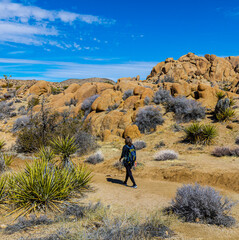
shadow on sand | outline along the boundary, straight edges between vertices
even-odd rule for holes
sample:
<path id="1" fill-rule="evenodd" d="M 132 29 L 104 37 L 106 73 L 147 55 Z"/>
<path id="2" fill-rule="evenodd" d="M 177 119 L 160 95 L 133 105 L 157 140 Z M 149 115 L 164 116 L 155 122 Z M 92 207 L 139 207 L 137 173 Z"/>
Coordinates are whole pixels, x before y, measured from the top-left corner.
<path id="1" fill-rule="evenodd" d="M 112 183 L 117 184 L 124 185 L 124 182 L 122 180 L 110 178 L 106 178 L 107 181 Z"/>

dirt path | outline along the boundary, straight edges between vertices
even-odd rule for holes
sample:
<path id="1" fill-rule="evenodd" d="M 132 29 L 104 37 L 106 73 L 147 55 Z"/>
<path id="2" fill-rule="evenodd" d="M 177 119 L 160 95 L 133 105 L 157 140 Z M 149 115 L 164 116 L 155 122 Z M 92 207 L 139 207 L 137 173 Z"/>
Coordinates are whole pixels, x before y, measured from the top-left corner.
<path id="1" fill-rule="evenodd" d="M 139 185 L 137 189 L 133 189 L 122 185 L 122 180 L 125 178 L 123 173 L 109 175 L 96 173 L 93 180 L 93 186 L 96 190 L 93 192 L 88 194 L 86 201 L 90 201 L 94 202 L 100 200 L 103 204 L 112 206 L 113 209 L 122 213 L 137 212 L 145 214 L 148 214 L 151 210 L 160 209 L 168 205 L 175 194 L 177 188 L 183 185 L 180 183 L 170 182 L 137 178 L 135 182 Z M 239 226 L 229 229 L 200 224 L 186 223 L 182 223 L 176 220 L 172 224 L 172 228 L 178 235 L 180 239 L 212 239 L 210 240 L 219 239 L 239 239 Z M 234 200 L 239 200 L 239 195 L 238 193 L 217 189 Z M 239 207 L 238 205 L 232 210 L 232 214 L 239 222 Z M 128 184 L 131 184 L 130 180 Z"/>

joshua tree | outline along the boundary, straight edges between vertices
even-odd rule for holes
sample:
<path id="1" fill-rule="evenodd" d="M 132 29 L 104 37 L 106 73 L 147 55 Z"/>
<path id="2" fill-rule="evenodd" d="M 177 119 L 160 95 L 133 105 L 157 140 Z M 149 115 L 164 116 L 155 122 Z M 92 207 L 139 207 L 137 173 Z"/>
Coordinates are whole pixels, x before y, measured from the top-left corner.
<path id="1" fill-rule="evenodd" d="M 13 75 L 6 76 L 8 75 L 3 75 L 7 83 L 7 90 L 9 87 L 9 81 L 12 76 Z"/>

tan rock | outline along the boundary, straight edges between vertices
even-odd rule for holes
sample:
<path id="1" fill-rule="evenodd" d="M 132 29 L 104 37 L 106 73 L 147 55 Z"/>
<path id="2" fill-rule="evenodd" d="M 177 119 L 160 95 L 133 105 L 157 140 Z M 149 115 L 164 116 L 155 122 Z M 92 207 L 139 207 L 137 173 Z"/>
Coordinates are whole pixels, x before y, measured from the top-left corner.
<path id="1" fill-rule="evenodd" d="M 124 131 L 124 135 L 123 133 L 124 138 L 126 138 L 128 136 L 132 138 L 133 139 L 139 138 L 141 135 L 141 134 L 139 130 L 137 125 L 131 125 L 127 127 L 126 127 Z"/>
<path id="2" fill-rule="evenodd" d="M 135 105 L 135 104 L 140 98 L 140 96 L 131 96 L 127 98 L 124 103 L 123 108 L 124 109 L 133 109 Z"/>
<path id="3" fill-rule="evenodd" d="M 101 95 L 96 99 L 92 105 L 92 110 L 97 111 L 105 111 L 107 110 L 109 106 L 111 106 L 115 104 L 120 104 L 122 99 L 122 93 L 119 91 L 115 91 L 112 89 L 108 89 L 104 91 L 103 91 Z"/>
<path id="4" fill-rule="evenodd" d="M 111 131 L 107 129 L 103 131 L 103 141 L 108 141 L 109 140 L 111 135 Z"/>
<path id="5" fill-rule="evenodd" d="M 70 85 L 64 92 L 66 94 L 71 93 L 75 93 L 81 86 L 78 84 L 74 83 Z"/>
<path id="6" fill-rule="evenodd" d="M 33 94 L 39 96 L 43 94 L 50 94 L 51 92 L 51 88 L 50 84 L 45 81 L 40 81 L 38 82 L 32 86 L 31 86 L 27 92 L 27 94 Z"/>
<path id="7" fill-rule="evenodd" d="M 138 87 L 135 87 L 133 91 L 134 91 L 134 95 L 142 95 L 145 90 L 145 87 L 141 86 L 136 86 Z"/>
<path id="8" fill-rule="evenodd" d="M 151 99 L 153 99 L 154 95 L 154 91 L 150 88 L 145 88 L 145 89 L 141 95 L 141 99 L 146 99 L 144 98 L 149 97 Z"/>

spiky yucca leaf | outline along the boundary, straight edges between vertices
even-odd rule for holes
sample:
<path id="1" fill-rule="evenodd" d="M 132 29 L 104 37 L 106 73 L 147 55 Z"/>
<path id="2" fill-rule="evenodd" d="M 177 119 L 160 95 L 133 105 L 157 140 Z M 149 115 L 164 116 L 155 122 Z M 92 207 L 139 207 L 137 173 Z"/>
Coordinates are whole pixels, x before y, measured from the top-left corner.
<path id="1" fill-rule="evenodd" d="M 7 181 L 7 177 L 1 177 L 0 180 L 0 209 L 3 208 L 1 209 L 6 209 L 5 203 L 6 203 L 7 190 L 6 189 Z"/>
<path id="2" fill-rule="evenodd" d="M 42 146 L 39 150 L 39 151 L 36 156 L 42 160 L 45 161 L 50 162 L 54 159 L 55 155 L 53 150 L 49 147 Z"/>
<path id="3" fill-rule="evenodd" d="M 7 143 L 3 140 L 0 140 L 0 151 L 2 151 L 4 147 L 6 144 Z"/>
<path id="4" fill-rule="evenodd" d="M 72 169 L 72 170 L 76 177 L 75 180 L 74 184 L 73 182 L 74 190 L 76 190 L 78 192 L 83 193 L 84 191 L 89 189 L 89 185 L 91 181 L 93 176 L 92 177 L 92 172 L 84 165 L 80 166 L 77 166 L 79 167 Z"/>
<path id="5" fill-rule="evenodd" d="M 213 140 L 217 135 L 217 130 L 215 127 L 215 126 L 209 124 L 201 125 L 198 123 L 194 123 L 192 124 L 184 130 L 186 134 L 185 139 L 185 140 L 190 142 L 194 144 L 211 144 Z"/>
<path id="6" fill-rule="evenodd" d="M 226 95 L 224 92 L 220 91 L 216 93 L 216 95 L 218 99 L 219 100 L 223 99 Z"/>
<path id="7" fill-rule="evenodd" d="M 216 115 L 217 120 L 222 122 L 231 120 L 231 118 L 235 116 L 235 111 L 233 110 L 234 109 L 228 108 L 223 111 L 221 111 L 218 113 Z"/>
<path id="8" fill-rule="evenodd" d="M 10 155 L 3 153 L 0 154 L 0 159 L 4 161 L 5 162 L 5 166 L 10 167 L 10 166 L 14 160 L 14 156 L 12 155 Z"/>
<path id="9" fill-rule="evenodd" d="M 230 103 L 229 101 L 230 108 L 231 107 L 235 106 L 236 102 L 235 99 L 231 98 L 229 98 Z"/>
<path id="10" fill-rule="evenodd" d="M 186 135 L 185 139 L 190 142 L 193 143 L 198 143 L 200 140 L 201 130 L 202 132 L 201 125 L 198 123 L 194 123 L 192 124 L 184 129 L 184 130 L 186 134 Z"/>
<path id="11" fill-rule="evenodd" d="M 73 184 L 71 184 L 77 180 L 75 174 L 71 174 L 70 170 L 66 168 L 64 169 L 58 169 L 54 166 L 45 161 L 36 161 L 30 166 L 27 162 L 25 171 L 17 174 L 13 175 L 9 182 L 9 203 L 15 205 L 15 210 L 10 213 L 18 212 L 18 216 L 23 216 L 29 213 L 37 211 L 44 210 L 60 211 L 60 207 L 64 200 L 68 200 L 73 190 Z"/>
<path id="12" fill-rule="evenodd" d="M 201 138 L 203 143 L 208 145 L 212 143 L 214 139 L 217 135 L 217 130 L 215 126 L 208 124 L 202 126 L 202 134 Z"/>
<path id="13" fill-rule="evenodd" d="M 69 160 L 70 156 L 76 152 L 78 148 L 78 147 L 75 141 L 75 139 L 76 138 L 67 136 L 68 137 L 63 138 L 63 137 L 54 138 L 51 142 L 55 154 L 61 154 L 62 164 L 63 167 L 72 165 Z"/>

